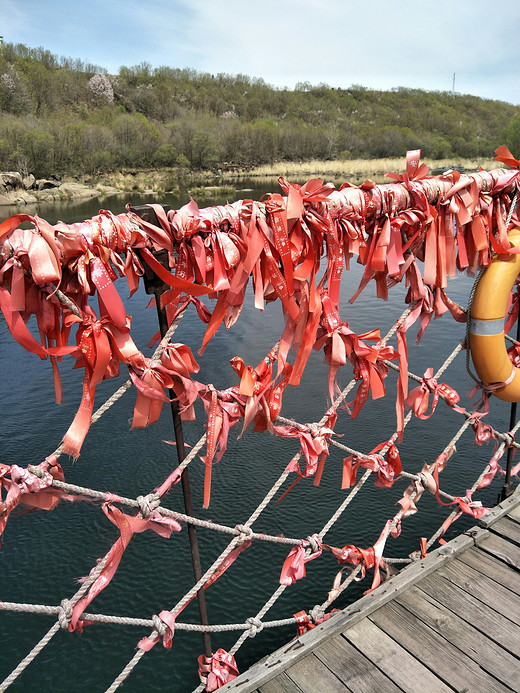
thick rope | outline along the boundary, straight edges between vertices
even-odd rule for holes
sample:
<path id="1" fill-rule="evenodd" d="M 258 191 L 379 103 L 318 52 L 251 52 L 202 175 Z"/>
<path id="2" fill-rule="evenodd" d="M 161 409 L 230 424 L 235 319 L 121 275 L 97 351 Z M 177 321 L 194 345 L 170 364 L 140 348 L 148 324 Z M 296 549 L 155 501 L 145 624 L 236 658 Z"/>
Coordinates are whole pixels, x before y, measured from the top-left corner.
<path id="1" fill-rule="evenodd" d="M 280 538 L 252 532 L 250 526 L 259 516 L 286 480 L 290 472 L 284 472 L 245 524 L 233 528 L 197 519 L 159 507 L 158 512 L 207 528 L 235 535 L 233 539 L 200 580 L 180 601 L 171 611 L 175 614 L 201 588 L 225 558 L 245 536 L 252 538 L 296 545 L 301 543 L 301 539 Z M 261 609 L 259 613 L 242 624 L 219 624 L 211 626 L 202 626 L 195 624 L 176 624 L 179 630 L 209 630 L 215 632 L 230 630 L 243 630 L 242 634 L 231 651 L 233 655 L 247 637 L 252 637 L 264 627 L 285 626 L 295 622 L 294 618 L 265 622 L 261 620 L 272 607 L 285 588 L 282 584 Z M 6 602 L 4 608 L 21 611 L 25 610 L 40 613 L 37 609 L 51 609 L 45 613 L 59 614 L 58 621 L 3 683 L 0 693 L 12 683 L 50 640 L 58 629 L 68 622 L 66 612 L 72 612 L 72 605 L 78 601 L 97 575 L 93 575 L 90 579 L 65 607 L 46 607 L 42 605 L 16 605 Z M 153 627 L 151 638 L 156 639 L 158 635 L 155 620 L 101 615 L 84 614 L 85 618 L 106 622 Z M 317 537 L 322 539 L 348 506 L 372 473 L 368 469 Z M 108 690 L 113 692 L 126 679 L 145 652 L 138 651 Z M 69 492 L 98 494 L 97 499 L 107 500 L 107 494 L 56 481 L 55 485 Z M 471 412 L 465 412 L 467 419 L 444 451 L 450 451 L 471 422 Z M 337 408 L 356 384 L 354 378 L 334 402 L 333 408 Z M 462 348 L 459 344 L 436 374 L 436 378 L 448 367 Z M 359 565 L 336 590 L 336 596 L 347 588 L 359 570 Z M 122 503 L 141 508 L 151 496 L 137 499 L 122 499 Z M 192 460 L 205 442 L 204 435 L 184 462 L 184 466 Z M 328 421 L 329 409 L 319 423 L 306 425 L 314 430 L 321 428 Z M 362 457 L 366 456 L 341 444 L 335 446 Z M 314 608 L 322 613 L 333 600 L 329 598 L 324 604 Z M 303 425 L 280 417 L 280 421 L 299 427 Z M 419 480 L 421 476 L 404 473 L 402 477 Z M 475 489 L 489 468 L 489 463 L 475 484 Z M 409 562 L 411 559 L 384 559 L 390 562 Z M 512 444 L 511 438 L 505 434 L 496 433 Z M 411 410 L 404 421 L 406 426 L 412 415 Z M 293 462 L 298 462 L 300 454 L 293 456 Z M 452 500 L 453 496 L 440 492 L 443 496 Z M 410 374 L 411 379 L 423 380 Z M 398 320 L 391 331 L 397 329 Z M 103 568 L 98 565 L 99 572 Z"/>

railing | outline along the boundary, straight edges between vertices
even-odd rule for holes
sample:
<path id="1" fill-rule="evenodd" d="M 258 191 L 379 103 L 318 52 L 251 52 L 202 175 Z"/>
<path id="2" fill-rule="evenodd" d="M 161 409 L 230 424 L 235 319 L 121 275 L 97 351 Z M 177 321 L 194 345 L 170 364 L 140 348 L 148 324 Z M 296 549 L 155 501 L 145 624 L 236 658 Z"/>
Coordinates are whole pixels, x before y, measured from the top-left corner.
<path id="1" fill-rule="evenodd" d="M 5 319 L 15 338 L 29 350 L 53 360 L 69 351 L 86 370 L 82 405 L 62 444 L 38 466 L 0 465 L 1 482 L 6 492 L 0 528 L 4 528 L 11 511 L 20 503 L 51 510 L 66 496 L 96 499 L 121 535 L 74 595 L 57 606 L 3 601 L 2 610 L 57 615 L 56 623 L 4 681 L 0 690 L 6 690 L 61 629 L 78 630 L 92 621 L 150 628 L 151 632 L 107 690 L 116 690 L 160 639 L 167 649 L 182 630 L 200 630 L 204 635 L 204 655 L 200 662 L 201 690 L 235 675 L 235 655 L 246 640 L 267 628 L 294 626 L 305 630 L 329 616 L 327 609 L 368 570 L 372 575 L 372 589 L 392 568 L 420 559 L 462 513 L 476 519 L 487 511 L 471 494 L 490 485 L 506 447 L 508 451 L 507 494 L 515 471 L 509 452 L 517 449 L 513 412 L 509 432 L 503 434 L 484 421 L 487 393 L 474 410 L 461 406 L 456 391 L 438 380 L 465 348 L 459 343 L 435 373 L 413 374 L 407 369 L 406 330 L 419 318 L 425 328 L 433 315 L 449 311 L 462 323 L 466 320 L 465 310 L 451 301 L 443 290 L 456 265 L 476 268 L 490 262 L 492 248 L 508 244 L 504 232 L 516 219 L 509 195 L 517 185 L 518 171 L 498 171 L 461 176 L 455 173 L 426 179 L 413 152 L 398 184 L 335 190 L 313 182 L 300 189 L 283 183 L 287 197 L 272 196 L 265 205 L 248 201 L 200 211 L 193 204 L 175 213 L 155 207 L 114 217 L 108 213 L 81 225 L 50 227 L 35 217 L 32 247 L 18 228 L 22 218 L 0 224 L 4 245 L 1 300 Z M 102 490 L 65 482 L 57 458 L 65 452 L 78 455 L 91 420 L 94 424 L 134 382 L 139 393 L 133 422 L 153 423 L 170 387 L 179 463 L 157 489 L 136 499 L 119 495 L 118 489 Z M 187 468 L 204 448 L 204 504 L 209 506 L 213 463 L 226 446 L 228 428 L 242 421 L 294 441 L 299 449 L 245 522 L 234 525 L 197 518 L 190 497 Z M 88 605 L 114 577 L 124 552 L 135 534 L 150 528 L 164 537 L 180 530 L 182 523 L 188 525 L 196 582 L 171 608 L 145 620 L 87 612 Z M 172 346 L 171 339 L 178 322 L 192 302 L 207 323 L 204 348 L 223 319 L 235 320 L 250 274 L 257 305 L 278 297 L 287 315 L 283 334 L 256 368 L 234 361 L 241 383 L 221 390 L 195 381 L 193 356 L 183 345 Z M 287 546 L 288 557 L 275 567 L 281 583 L 260 609 L 239 623 L 209 624 L 204 602 L 205 590 L 242 561 L 247 549 L 256 542 Z M 306 538 L 252 530 L 254 525 L 283 489 L 293 494 L 296 481 L 313 478 L 315 486 L 339 454 L 343 481 L 340 502 L 324 523 Z M 356 334 L 339 316 L 339 284 L 346 257 L 359 252 L 365 268 L 361 286 L 374 279 L 382 296 L 389 285 L 408 280 L 410 304 L 382 341 L 377 334 Z M 385 520 L 372 546 L 325 544 L 325 539 L 368 481 L 376 478 L 376 485 L 390 490 L 399 478 L 410 483 L 395 499 L 400 509 Z M 345 403 L 358 383 L 350 411 L 356 416 L 366 404 L 370 392 L 382 397 L 388 370 L 396 369 L 397 427 L 372 450 L 349 447 L 348 427 L 340 440 L 335 426 L 346 424 Z M 156 295 L 163 340 L 152 359 L 146 359 L 131 340 L 122 302 L 114 292 L 115 268 L 126 274 L 131 288 L 147 266 L 147 289 Z M 281 415 L 281 398 L 288 384 L 297 385 L 313 347 L 325 347 L 332 404 L 315 424 L 299 423 Z M 273 621 L 265 618 L 285 591 L 305 575 L 305 564 L 330 553 L 351 571 L 345 576 L 336 567 L 325 600 Z M 418 465 L 398 454 L 410 421 L 427 421 L 440 401 L 463 422 L 439 455 Z M 457 495 L 442 490 L 438 480 L 461 438 L 471 428 L 478 444 L 493 439 L 497 447 L 469 489 Z M 428 540 L 425 536 L 411 556 L 388 557 L 384 548 L 389 536 L 398 537 L 402 522 L 413 516 L 425 489 L 452 510 Z M 33 286 L 55 306 L 54 321 L 39 319 L 45 339 L 39 343 L 22 326 L 29 310 L 29 288 Z M 95 388 L 104 376 L 111 375 L 114 358 L 129 367 L 131 379 L 90 418 Z M 208 430 L 186 455 L 180 418 L 197 400 L 204 405 Z M 204 572 L 198 555 L 196 528 L 227 534 L 231 540 Z M 179 479 L 183 485 L 185 512 L 165 508 L 162 500 Z M 241 634 L 228 652 L 213 647 L 208 634 L 235 630 Z M 335 374 L 350 361 L 355 376 L 339 394 L 334 387 Z M 182 611 L 198 596 L 201 626 L 180 621 Z M 196 295 L 215 292 L 217 305 L 211 314 Z M 86 292 L 95 288 L 101 298 L 99 316 L 94 314 Z M 67 347 L 67 327 L 77 321 L 77 349 Z M 156 251 L 160 246 L 170 255 L 162 265 Z M 327 268 L 320 270 L 320 253 L 326 248 Z M 138 511 L 133 518 L 119 510 L 125 505 Z M 294 361 L 287 359 L 290 343 L 297 347 Z M 419 383 L 414 393 L 408 393 L 408 379 Z M 422 276 L 416 259 L 425 253 Z M 141 219 L 146 212 L 159 218 Z"/>

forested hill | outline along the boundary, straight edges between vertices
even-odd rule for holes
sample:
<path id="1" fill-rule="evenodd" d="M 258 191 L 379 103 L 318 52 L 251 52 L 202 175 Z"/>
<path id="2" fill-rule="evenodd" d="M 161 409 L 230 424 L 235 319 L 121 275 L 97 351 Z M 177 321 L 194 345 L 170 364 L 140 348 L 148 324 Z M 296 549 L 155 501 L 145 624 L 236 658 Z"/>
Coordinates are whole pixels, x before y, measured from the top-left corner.
<path id="1" fill-rule="evenodd" d="M 357 84 L 341 90 L 323 85 L 298 84 L 295 90 L 278 89 L 243 75 L 214 75 L 170 67 L 152 68 L 146 63 L 133 67 L 122 67 L 117 75 L 108 75 L 102 68 L 57 56 L 42 48 L 32 49 L 23 45 L 5 44 L 0 52 L 0 170 L 17 170 L 45 177 L 53 173 L 87 174 L 127 167 L 174 166 L 193 169 L 244 168 L 277 160 L 302 161 L 312 159 L 367 158 L 402 156 L 407 149 L 422 148 L 423 155 L 438 158 L 454 156 L 489 158 L 497 146 L 504 143 L 520 154 L 520 107 L 467 95 L 399 88 L 389 91 L 374 91 Z"/>

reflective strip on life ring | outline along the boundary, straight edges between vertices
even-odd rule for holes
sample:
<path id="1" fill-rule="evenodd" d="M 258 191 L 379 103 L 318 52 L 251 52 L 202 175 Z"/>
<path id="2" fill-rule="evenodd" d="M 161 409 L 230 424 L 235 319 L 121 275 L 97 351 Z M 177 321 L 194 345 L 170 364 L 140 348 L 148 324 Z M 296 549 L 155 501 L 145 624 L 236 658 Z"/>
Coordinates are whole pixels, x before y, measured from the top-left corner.
<path id="1" fill-rule="evenodd" d="M 503 387 L 493 390 L 493 394 L 505 401 L 520 402 L 520 370 L 512 364 L 507 353 L 504 337 L 504 326 L 509 296 L 520 272 L 520 254 L 496 256 L 480 278 L 473 299 L 470 312 L 469 341 L 472 360 L 479 378 L 487 386 L 505 383 Z M 508 235 L 510 244 L 520 248 L 520 228 L 513 228 Z"/>

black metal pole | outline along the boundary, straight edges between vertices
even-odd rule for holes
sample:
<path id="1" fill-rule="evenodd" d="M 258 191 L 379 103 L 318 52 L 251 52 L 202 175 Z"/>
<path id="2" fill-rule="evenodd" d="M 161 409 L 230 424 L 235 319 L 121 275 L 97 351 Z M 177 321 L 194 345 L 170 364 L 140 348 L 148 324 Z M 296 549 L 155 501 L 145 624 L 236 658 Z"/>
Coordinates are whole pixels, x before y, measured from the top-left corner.
<path id="1" fill-rule="evenodd" d="M 186 456 L 182 423 L 178 401 L 171 401 L 171 409 L 178 457 L 179 465 L 184 460 Z M 196 527 L 191 524 L 187 525 L 195 581 L 198 582 L 202 576 L 200 557 Z M 182 473 L 181 482 L 186 514 L 194 517 L 191 489 L 187 467 Z M 154 292 L 161 336 L 164 337 L 168 329 L 167 317 L 165 309 L 160 307 L 160 292 Z M 202 625 L 208 625 L 208 618 L 204 590 L 200 589 L 197 594 L 200 621 Z M 210 636 L 209 632 L 203 632 L 203 637 L 205 656 L 210 658 L 212 653 Z M 169 389 L 170 400 L 175 397 L 175 393 Z"/>
<path id="2" fill-rule="evenodd" d="M 498 499 L 499 503 L 510 496 L 511 496 L 514 490 L 512 485 L 511 476 L 513 457 L 515 449 L 509 446 L 507 456 L 506 473 L 504 485 L 499 494 Z M 511 402 L 509 430 L 511 431 L 516 424 L 517 416 L 517 402 Z M 520 343 L 520 316 L 517 322 L 517 333 L 516 338 Z"/>
<path id="3" fill-rule="evenodd" d="M 160 295 L 169 288 L 164 283 L 147 264 L 143 262 L 144 268 L 144 283 L 146 293 L 155 295 L 156 305 L 161 337 L 165 335 L 168 329 L 166 311 L 160 307 Z M 179 409 L 179 405 L 177 401 L 171 401 L 171 408 L 179 465 L 186 457 L 182 423 Z M 196 527 L 188 523 L 188 534 L 190 546 L 194 578 L 197 583 L 202 576 L 199 548 Z M 181 482 L 186 515 L 194 517 L 191 489 L 188 472 L 186 468 L 182 473 Z M 138 215 L 144 220 L 159 226 L 158 219 L 152 207 L 145 206 L 131 206 L 130 210 Z M 207 611 L 204 590 L 200 589 L 197 593 L 197 600 L 201 625 L 208 625 Z M 204 653 L 209 659 L 212 655 L 210 632 L 203 632 Z M 166 250 L 155 254 L 156 258 L 168 269 L 168 256 Z M 175 399 L 175 394 L 171 389 L 169 395 L 171 400 Z M 163 205 L 164 210 L 168 211 L 169 207 Z"/>

